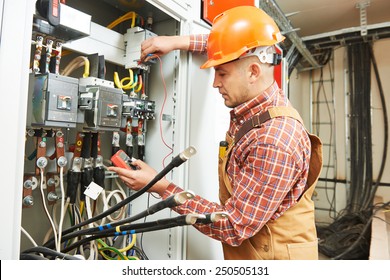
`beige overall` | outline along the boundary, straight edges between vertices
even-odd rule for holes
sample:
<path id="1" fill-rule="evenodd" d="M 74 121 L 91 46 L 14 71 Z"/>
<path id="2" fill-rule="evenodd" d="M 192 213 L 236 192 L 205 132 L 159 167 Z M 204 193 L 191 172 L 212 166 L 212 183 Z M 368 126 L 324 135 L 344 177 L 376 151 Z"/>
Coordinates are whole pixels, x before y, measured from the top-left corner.
<path id="1" fill-rule="evenodd" d="M 322 167 L 322 145 L 320 139 L 316 136 L 308 133 L 311 143 L 311 150 L 310 165 L 307 183 L 309 187 L 302 195 L 297 203 L 277 219 L 268 221 L 256 235 L 244 241 L 237 247 L 222 243 L 225 259 L 242 259 L 251 260 L 258 259 L 271 260 L 278 259 L 305 260 L 318 259 L 318 247 L 314 216 L 314 204 L 311 198 Z M 297 111 L 291 107 L 272 107 L 266 112 L 260 115 L 255 116 L 235 135 L 234 140 L 227 132 L 226 139 L 228 143 L 228 148 L 223 158 L 219 157 L 219 179 L 220 189 L 219 194 L 221 203 L 224 205 L 227 199 L 231 196 L 232 188 L 231 184 L 226 172 L 226 166 L 232 150 L 234 146 L 243 135 L 251 129 L 272 118 L 282 116 L 291 117 L 303 123 Z"/>

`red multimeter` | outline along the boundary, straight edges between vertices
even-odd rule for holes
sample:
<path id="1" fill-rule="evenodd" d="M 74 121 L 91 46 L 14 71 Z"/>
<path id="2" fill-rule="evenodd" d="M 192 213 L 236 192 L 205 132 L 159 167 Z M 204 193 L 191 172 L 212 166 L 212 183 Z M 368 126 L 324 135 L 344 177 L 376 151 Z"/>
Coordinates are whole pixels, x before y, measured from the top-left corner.
<path id="1" fill-rule="evenodd" d="M 123 150 L 118 150 L 111 158 L 112 163 L 116 166 L 119 167 L 131 170 L 132 170 L 135 168 L 130 165 L 131 159 Z"/>

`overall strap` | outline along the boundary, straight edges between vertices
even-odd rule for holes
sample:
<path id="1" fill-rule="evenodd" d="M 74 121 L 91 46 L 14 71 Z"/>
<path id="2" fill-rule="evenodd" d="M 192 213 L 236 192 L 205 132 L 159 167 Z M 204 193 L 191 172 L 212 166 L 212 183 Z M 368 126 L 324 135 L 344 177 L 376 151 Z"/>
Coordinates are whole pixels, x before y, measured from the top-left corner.
<path id="1" fill-rule="evenodd" d="M 258 127 L 263 123 L 273 118 L 281 116 L 290 117 L 294 118 L 302 124 L 303 124 L 303 122 L 299 114 L 294 108 L 290 107 L 281 106 L 279 107 L 274 107 L 270 108 L 265 112 L 261 114 L 256 115 L 250 119 L 243 123 L 243 124 L 239 130 L 235 135 L 234 139 L 234 143 L 236 143 L 248 132 L 252 129 Z"/>

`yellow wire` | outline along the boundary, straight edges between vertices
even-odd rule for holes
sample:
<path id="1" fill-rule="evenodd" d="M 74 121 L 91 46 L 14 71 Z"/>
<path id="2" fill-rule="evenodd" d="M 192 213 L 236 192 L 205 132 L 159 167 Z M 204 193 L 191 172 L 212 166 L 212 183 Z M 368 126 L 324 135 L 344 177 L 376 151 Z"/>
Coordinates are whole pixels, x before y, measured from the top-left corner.
<path id="1" fill-rule="evenodd" d="M 132 70 L 133 69 L 128 69 L 129 71 L 129 77 L 126 77 L 121 80 L 121 85 L 122 83 L 123 88 L 128 89 L 133 85 L 134 81 L 134 74 Z M 129 81 L 125 86 L 124 82 L 126 81 L 129 80 Z"/>
<path id="2" fill-rule="evenodd" d="M 90 64 L 89 59 L 86 58 L 85 61 L 84 69 L 83 78 L 85 78 L 89 77 L 90 71 Z"/>
<path id="3" fill-rule="evenodd" d="M 118 258 L 119 257 L 119 253 L 121 253 L 125 252 L 129 250 L 135 245 L 136 241 L 136 234 L 132 234 L 132 241 L 126 247 L 119 249 L 109 246 L 102 240 L 101 239 L 97 239 L 98 243 L 98 247 L 103 247 L 118 254 Z M 120 232 L 120 226 L 117 226 L 116 229 L 117 232 Z M 123 258 L 128 260 L 128 258 L 124 255 L 120 254 Z M 103 256 L 109 258 L 109 257 L 104 254 L 106 253 L 102 253 Z M 104 250 L 99 248 L 99 252 L 103 251 Z M 135 257 L 135 259 L 139 259 L 137 258 Z M 112 259 L 111 257 L 110 259 Z"/>
<path id="4" fill-rule="evenodd" d="M 132 29 L 135 25 L 136 14 L 137 15 L 135 12 L 129 12 L 115 20 L 108 25 L 107 24 L 107 28 L 111 29 L 118 25 L 119 24 L 127 20 L 132 19 L 131 27 Z"/>
<path id="5" fill-rule="evenodd" d="M 84 205 L 85 205 L 84 201 L 81 201 L 80 204 L 80 208 L 79 206 L 80 210 L 80 215 L 82 216 L 83 215 Z"/>
<path id="6" fill-rule="evenodd" d="M 129 250 L 135 245 L 136 241 L 136 234 L 132 234 L 132 239 L 131 243 L 130 243 L 125 247 L 117 250 L 120 252 L 124 252 Z"/>
<path id="7" fill-rule="evenodd" d="M 112 258 L 108 256 L 103 252 L 106 251 L 110 251 L 115 253 L 119 256 L 118 257 L 117 259 L 122 260 L 128 260 L 127 256 L 126 256 L 121 253 L 114 247 L 109 246 L 106 244 L 101 240 L 100 241 L 106 246 L 104 246 L 101 244 L 99 244 L 99 239 L 98 242 L 98 250 L 99 252 L 105 259 L 110 260 L 115 260 L 115 258 Z"/>
<path id="8" fill-rule="evenodd" d="M 134 76 L 133 70 L 131 69 L 129 69 L 129 77 L 126 77 L 120 80 L 119 75 L 117 72 L 114 72 L 114 82 L 115 84 L 118 88 L 128 90 L 133 88 L 137 85 L 137 81 L 138 81 L 137 75 Z M 130 81 L 126 84 L 123 84 L 127 81 Z"/>

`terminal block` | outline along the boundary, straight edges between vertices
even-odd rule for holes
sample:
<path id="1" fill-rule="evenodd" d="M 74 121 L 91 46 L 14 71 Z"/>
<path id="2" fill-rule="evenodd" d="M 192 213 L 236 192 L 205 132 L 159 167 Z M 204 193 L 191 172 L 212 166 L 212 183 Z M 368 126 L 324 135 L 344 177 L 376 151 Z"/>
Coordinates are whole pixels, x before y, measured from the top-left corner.
<path id="1" fill-rule="evenodd" d="M 130 117 L 134 119 L 141 119 L 150 120 L 155 119 L 155 102 L 150 100 L 136 98 L 130 97 L 126 95 L 123 95 L 123 110 L 122 114 L 124 118 L 123 121 L 126 122 L 127 117 Z"/>

